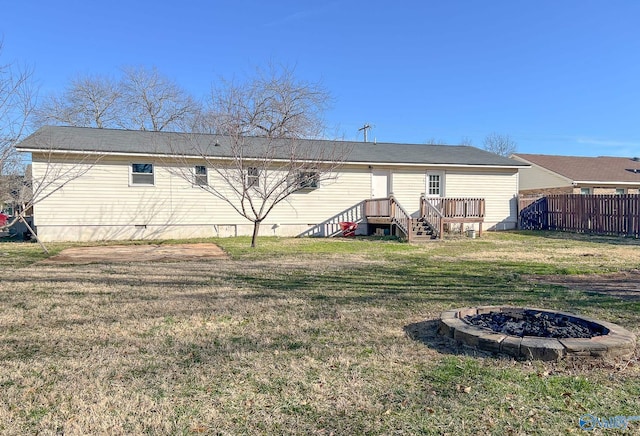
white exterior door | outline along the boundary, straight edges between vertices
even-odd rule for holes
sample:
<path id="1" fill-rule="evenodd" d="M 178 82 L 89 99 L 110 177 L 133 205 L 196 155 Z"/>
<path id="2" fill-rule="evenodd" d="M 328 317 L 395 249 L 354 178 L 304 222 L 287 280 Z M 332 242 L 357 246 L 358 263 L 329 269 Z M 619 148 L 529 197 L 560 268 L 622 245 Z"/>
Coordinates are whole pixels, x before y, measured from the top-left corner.
<path id="1" fill-rule="evenodd" d="M 389 196 L 389 181 L 390 177 L 389 170 L 372 169 L 371 178 L 371 198 L 385 198 Z"/>

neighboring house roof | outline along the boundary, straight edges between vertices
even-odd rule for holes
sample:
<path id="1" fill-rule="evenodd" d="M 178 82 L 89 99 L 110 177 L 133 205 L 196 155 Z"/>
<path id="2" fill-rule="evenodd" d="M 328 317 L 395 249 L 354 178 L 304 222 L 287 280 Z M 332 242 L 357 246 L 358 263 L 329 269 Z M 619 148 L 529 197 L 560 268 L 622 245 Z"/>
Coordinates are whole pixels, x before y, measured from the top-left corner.
<path id="1" fill-rule="evenodd" d="M 228 136 L 158 132 L 51 126 L 47 126 L 40 129 L 16 146 L 19 151 L 45 151 L 90 152 L 109 154 L 142 155 L 176 155 L 201 156 L 194 151 L 205 149 L 207 157 L 232 157 L 232 140 Z M 300 144 L 311 148 L 322 147 L 328 151 L 337 146 L 343 147 L 348 150 L 347 163 L 403 164 L 435 165 L 485 166 L 518 168 L 530 166 L 522 162 L 504 157 L 470 146 L 460 146 L 358 142 L 348 141 L 314 140 L 299 140 Z M 245 138 L 244 155 L 248 158 L 261 156 L 269 139 L 258 137 Z M 284 155 L 280 158 L 288 159 L 289 155 Z"/>
<path id="2" fill-rule="evenodd" d="M 618 182 L 631 183 L 640 183 L 640 161 L 635 158 L 613 157 L 604 156 L 598 157 L 583 157 L 516 153 L 512 155 L 515 159 L 520 159 L 527 163 L 538 166 L 555 173 L 574 182 L 593 182 L 614 183 Z"/>

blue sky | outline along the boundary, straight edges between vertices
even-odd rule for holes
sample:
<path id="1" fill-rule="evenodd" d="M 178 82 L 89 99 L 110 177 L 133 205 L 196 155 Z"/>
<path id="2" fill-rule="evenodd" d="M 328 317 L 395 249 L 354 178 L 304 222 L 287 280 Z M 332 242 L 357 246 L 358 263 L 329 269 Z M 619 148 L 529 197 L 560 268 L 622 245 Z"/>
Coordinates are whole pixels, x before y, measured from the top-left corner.
<path id="1" fill-rule="evenodd" d="M 62 89 L 74 76 L 89 74 L 118 76 L 120 66 L 153 66 L 198 97 L 204 96 L 219 77 L 241 77 L 270 62 L 293 66 L 299 79 L 322 82 L 335 99 L 326 116 L 332 138 L 363 139 L 357 129 L 367 122 L 373 126 L 368 138 L 383 142 L 425 143 L 432 140 L 453 144 L 469 139 L 477 147 L 490 132 L 509 135 L 517 142 L 519 152 L 592 156 L 640 156 L 640 2 L 633 0 L 501 0 L 483 1 L 471 0 L 383 2 L 378 0 L 325 2 L 236 0 L 232 2 L 196 0 L 183 0 L 179 2 L 139 0 L 99 2 L 68 0 L 0 0 L 2 15 L 0 31 L 4 39 L 3 61 L 15 61 L 33 66 L 43 94 Z"/>

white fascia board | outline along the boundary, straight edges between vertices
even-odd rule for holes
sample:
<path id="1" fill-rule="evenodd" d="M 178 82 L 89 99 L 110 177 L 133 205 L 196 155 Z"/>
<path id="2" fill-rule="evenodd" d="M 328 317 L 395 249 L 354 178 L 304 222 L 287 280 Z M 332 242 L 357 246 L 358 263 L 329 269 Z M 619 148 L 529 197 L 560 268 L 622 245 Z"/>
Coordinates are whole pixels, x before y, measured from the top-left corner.
<path id="1" fill-rule="evenodd" d="M 188 155 L 148 153 L 107 152 L 72 150 L 50 150 L 40 149 L 18 148 L 18 151 L 45 154 L 56 153 L 60 154 L 95 155 L 105 156 L 138 157 L 173 159 L 198 159 L 227 160 L 234 159 L 233 157 L 223 156 L 210 156 Z M 356 162 L 345 160 L 342 165 L 380 166 L 391 167 L 423 167 L 472 168 L 499 169 L 518 169 L 531 167 L 531 165 L 499 165 L 465 164 L 454 164 L 444 163 L 440 164 L 432 163 L 408 163 L 386 162 Z M 275 162 L 287 162 L 289 159 L 271 159 Z M 261 159 L 259 156 L 253 159 Z M 307 160 L 310 162 L 316 162 L 312 160 Z M 245 158 L 250 160 L 253 158 Z M 330 163 L 330 161 L 325 162 Z"/>
<path id="2" fill-rule="evenodd" d="M 145 153 L 110 152 L 87 151 L 71 150 L 53 150 L 31 149 L 24 148 L 19 150 L 21 152 L 29 152 L 39 154 L 86 155 L 123 157 L 138 158 L 142 158 L 176 160 L 180 159 L 195 160 L 212 160 L 225 161 L 234 160 L 234 157 L 222 156 L 179 155 L 173 154 Z M 300 159 L 299 162 L 318 163 L 332 163 L 332 161 L 317 161 L 308 159 L 304 160 Z M 289 159 L 269 159 L 273 162 L 289 162 Z M 252 158 L 248 157 L 244 159 L 248 161 L 255 160 L 263 160 L 259 157 Z M 348 162 L 344 162 L 345 165 L 351 164 Z"/>
<path id="3" fill-rule="evenodd" d="M 173 157 L 169 155 L 153 153 L 137 153 L 115 152 L 94 151 L 86 150 L 66 150 L 54 149 L 56 150 L 42 149 L 16 148 L 20 152 L 28 152 L 40 154 L 73 154 L 84 155 L 88 154 L 93 155 L 99 155 L 104 156 L 108 155 L 115 156 L 130 156 L 157 157 Z M 175 155 L 174 157 L 186 157 L 181 155 Z"/>
<path id="4" fill-rule="evenodd" d="M 346 161 L 345 164 L 354 165 L 362 165 L 384 167 L 428 167 L 455 168 L 474 168 L 497 169 L 518 169 L 531 167 L 529 165 L 499 165 L 465 164 L 456 164 L 444 163 L 440 164 L 432 163 L 396 163 L 374 162 L 350 162 Z"/>
<path id="5" fill-rule="evenodd" d="M 201 159 L 204 157 L 197 155 L 175 155 L 155 153 L 111 152 L 92 151 L 74 150 L 54 150 L 32 149 L 22 148 L 17 151 L 24 152 L 29 152 L 37 154 L 53 154 L 76 155 L 90 155 L 105 156 L 128 157 L 142 157 L 151 158 L 174 159 Z M 208 159 L 214 159 L 227 160 L 231 158 L 227 157 L 205 157 Z"/>
<path id="6" fill-rule="evenodd" d="M 574 181 L 574 185 L 578 186 L 581 185 L 587 185 L 594 186 L 592 185 L 601 186 L 640 186 L 640 182 L 625 182 L 619 181 L 621 182 L 610 181 L 604 182 L 606 181 Z"/>

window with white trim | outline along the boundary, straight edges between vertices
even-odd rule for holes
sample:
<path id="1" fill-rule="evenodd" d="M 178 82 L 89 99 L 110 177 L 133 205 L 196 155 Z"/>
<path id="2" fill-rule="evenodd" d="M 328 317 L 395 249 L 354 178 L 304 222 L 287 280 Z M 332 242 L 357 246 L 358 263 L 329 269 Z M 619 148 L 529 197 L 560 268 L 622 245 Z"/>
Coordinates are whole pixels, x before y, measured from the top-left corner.
<path id="1" fill-rule="evenodd" d="M 206 166 L 202 165 L 196 165 L 194 169 L 194 185 L 197 186 L 207 186 L 208 184 L 208 179 L 207 170 Z"/>
<path id="2" fill-rule="evenodd" d="M 580 193 L 583 195 L 590 195 L 591 193 L 591 188 L 587 187 L 583 187 L 580 189 Z"/>
<path id="3" fill-rule="evenodd" d="M 439 197 L 444 195 L 444 177 L 443 172 L 434 172 L 428 171 L 426 177 L 426 192 L 427 196 L 434 197 Z"/>
<path id="4" fill-rule="evenodd" d="M 300 171 L 290 182 L 290 186 L 295 185 L 296 190 L 311 190 L 319 188 L 319 173 L 316 171 Z"/>
<path id="5" fill-rule="evenodd" d="M 134 185 L 153 186 L 155 182 L 154 171 L 154 165 L 150 163 L 132 163 L 130 169 L 131 169 L 130 180 L 130 184 Z"/>
<path id="6" fill-rule="evenodd" d="M 248 167 L 247 172 L 246 181 L 247 187 L 259 187 L 259 185 L 260 169 L 256 167 Z"/>

